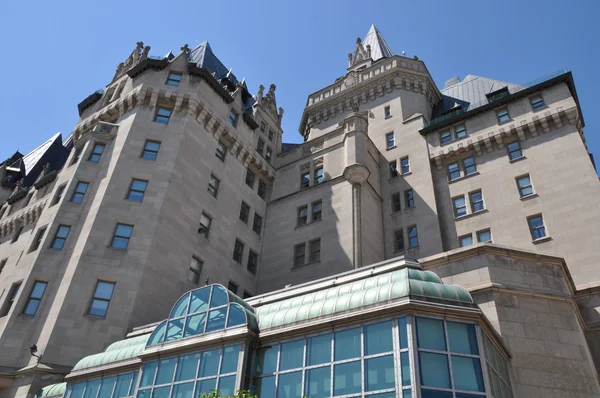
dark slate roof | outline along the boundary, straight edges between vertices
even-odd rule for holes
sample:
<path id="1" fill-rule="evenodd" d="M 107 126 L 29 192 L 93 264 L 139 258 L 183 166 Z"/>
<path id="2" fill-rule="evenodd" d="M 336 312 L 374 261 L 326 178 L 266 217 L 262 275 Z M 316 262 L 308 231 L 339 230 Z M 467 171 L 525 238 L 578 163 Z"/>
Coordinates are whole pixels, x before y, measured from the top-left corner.
<path id="1" fill-rule="evenodd" d="M 371 57 L 374 62 L 382 58 L 392 57 L 394 55 L 391 49 L 385 41 L 383 37 L 375 25 L 371 25 L 370 29 L 364 39 L 363 42 L 364 47 L 370 44 L 371 50 Z"/>

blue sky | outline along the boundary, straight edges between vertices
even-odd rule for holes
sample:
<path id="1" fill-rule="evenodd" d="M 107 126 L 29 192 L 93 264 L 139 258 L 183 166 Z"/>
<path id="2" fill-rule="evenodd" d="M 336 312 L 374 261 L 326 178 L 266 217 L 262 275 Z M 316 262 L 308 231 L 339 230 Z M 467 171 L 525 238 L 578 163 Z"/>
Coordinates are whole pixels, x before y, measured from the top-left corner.
<path id="1" fill-rule="evenodd" d="M 595 108 L 598 104 L 599 80 L 597 70 L 600 59 L 598 48 L 600 1 L 484 1 L 462 2 L 434 1 L 260 1 L 248 2 L 194 1 L 162 2 L 150 0 L 142 2 L 112 1 L 60 1 L 54 2 L 6 2 L 0 14 L 0 41 L 4 58 L 0 67 L 4 90 L 0 98 L 0 160 L 17 150 L 26 153 L 56 132 L 69 133 L 77 121 L 77 104 L 94 91 L 105 87 L 112 77 L 118 63 L 126 58 L 139 40 L 151 46 L 151 55 L 164 55 L 170 50 L 178 51 L 185 42 L 192 47 L 205 40 L 209 41 L 214 52 L 239 78 L 246 77 L 249 88 L 254 94 L 260 85 L 276 84 L 278 105 L 286 108 L 283 122 L 285 142 L 301 141 L 297 130 L 307 95 L 329 84 L 345 73 L 348 53 L 354 51 L 356 37 L 364 37 L 372 23 L 376 25 L 392 49 L 399 54 L 403 51 L 424 61 L 439 87 L 450 77 L 474 74 L 516 83 L 525 83 L 562 68 L 572 69 L 586 123 L 585 132 L 590 151 L 600 160 L 600 113 Z"/>

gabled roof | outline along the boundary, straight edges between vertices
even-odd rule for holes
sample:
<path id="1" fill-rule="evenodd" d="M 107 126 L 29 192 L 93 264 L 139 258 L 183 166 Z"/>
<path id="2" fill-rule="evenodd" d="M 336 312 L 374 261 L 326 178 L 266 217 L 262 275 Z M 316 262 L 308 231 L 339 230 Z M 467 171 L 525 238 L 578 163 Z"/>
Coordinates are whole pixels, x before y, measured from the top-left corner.
<path id="1" fill-rule="evenodd" d="M 371 57 L 374 62 L 382 58 L 390 57 L 394 55 L 391 49 L 385 41 L 383 37 L 375 25 L 371 25 L 369 30 L 363 41 L 363 47 L 370 45 L 371 51 Z"/>

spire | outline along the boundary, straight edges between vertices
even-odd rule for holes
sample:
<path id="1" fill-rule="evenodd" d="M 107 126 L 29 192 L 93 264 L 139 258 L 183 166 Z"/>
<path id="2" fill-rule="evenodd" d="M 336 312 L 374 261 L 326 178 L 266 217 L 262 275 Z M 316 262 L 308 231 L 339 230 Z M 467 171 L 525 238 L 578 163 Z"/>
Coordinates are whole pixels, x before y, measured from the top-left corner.
<path id="1" fill-rule="evenodd" d="M 370 46 L 371 57 L 373 61 L 377 61 L 379 59 L 393 56 L 393 53 L 391 49 L 387 44 L 379 31 L 374 25 L 371 26 L 363 42 L 364 47 Z"/>

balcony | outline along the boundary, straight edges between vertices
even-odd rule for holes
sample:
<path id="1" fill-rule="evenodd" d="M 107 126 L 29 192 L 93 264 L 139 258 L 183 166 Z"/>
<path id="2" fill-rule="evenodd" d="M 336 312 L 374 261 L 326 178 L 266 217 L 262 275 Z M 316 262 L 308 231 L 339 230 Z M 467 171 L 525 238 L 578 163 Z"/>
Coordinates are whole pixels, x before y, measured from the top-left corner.
<path id="1" fill-rule="evenodd" d="M 99 121 L 90 127 L 80 132 L 75 132 L 75 142 L 86 139 L 91 136 L 99 138 L 111 139 L 115 137 L 117 133 L 119 125 L 111 123 Z"/>

